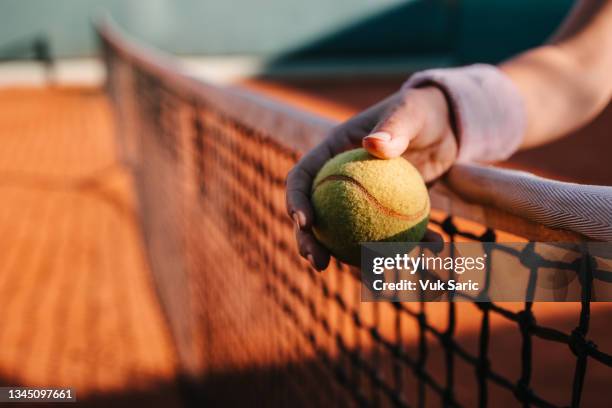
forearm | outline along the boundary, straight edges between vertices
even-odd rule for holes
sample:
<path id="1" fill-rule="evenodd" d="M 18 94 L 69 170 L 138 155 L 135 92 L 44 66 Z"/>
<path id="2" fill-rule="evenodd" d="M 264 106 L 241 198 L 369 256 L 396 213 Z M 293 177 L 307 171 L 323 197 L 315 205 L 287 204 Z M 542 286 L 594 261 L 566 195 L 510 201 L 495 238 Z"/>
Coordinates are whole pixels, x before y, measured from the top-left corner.
<path id="1" fill-rule="evenodd" d="M 500 68 L 510 77 L 522 95 L 527 117 L 527 125 L 521 147 L 525 148 L 540 145 L 560 137 L 590 121 L 605 108 L 612 95 L 612 9 L 612 1 L 588 0 L 583 2 L 577 7 L 550 44 L 532 50 L 501 64 Z"/>

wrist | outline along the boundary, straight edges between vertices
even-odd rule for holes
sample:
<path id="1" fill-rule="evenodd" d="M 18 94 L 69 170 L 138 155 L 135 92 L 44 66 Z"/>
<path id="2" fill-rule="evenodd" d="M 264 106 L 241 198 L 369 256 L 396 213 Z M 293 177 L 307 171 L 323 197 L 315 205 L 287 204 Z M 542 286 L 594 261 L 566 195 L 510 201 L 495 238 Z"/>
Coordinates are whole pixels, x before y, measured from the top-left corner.
<path id="1" fill-rule="evenodd" d="M 489 65 L 479 64 L 470 66 L 448 69 L 433 69 L 417 73 L 404 84 L 403 91 L 408 92 L 413 89 L 436 88 L 446 96 L 449 121 L 459 141 L 459 150 L 458 161 L 463 162 L 479 161 L 488 162 L 504 160 L 517 150 L 521 143 L 525 127 L 525 113 L 521 96 L 511 80 L 497 68 Z"/>

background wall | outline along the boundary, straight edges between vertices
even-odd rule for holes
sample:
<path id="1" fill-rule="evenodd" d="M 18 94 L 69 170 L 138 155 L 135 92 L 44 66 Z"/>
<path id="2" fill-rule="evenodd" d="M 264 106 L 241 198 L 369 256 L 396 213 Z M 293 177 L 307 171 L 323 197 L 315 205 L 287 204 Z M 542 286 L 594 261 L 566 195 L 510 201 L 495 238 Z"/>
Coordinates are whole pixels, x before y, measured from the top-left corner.
<path id="1" fill-rule="evenodd" d="M 267 57 L 324 58 L 330 57 L 363 56 L 391 57 L 410 54 L 453 54 L 458 61 L 495 60 L 541 41 L 550 33 L 566 12 L 572 0 L 548 0 L 544 2 L 527 0 L 258 0 L 3 0 L 0 4 L 0 53 L 3 44 L 41 32 L 48 34 L 55 55 L 65 57 L 89 56 L 95 54 L 95 41 L 90 26 L 90 18 L 99 10 L 108 10 L 122 26 L 137 36 L 162 48 L 179 54 L 256 55 Z"/>

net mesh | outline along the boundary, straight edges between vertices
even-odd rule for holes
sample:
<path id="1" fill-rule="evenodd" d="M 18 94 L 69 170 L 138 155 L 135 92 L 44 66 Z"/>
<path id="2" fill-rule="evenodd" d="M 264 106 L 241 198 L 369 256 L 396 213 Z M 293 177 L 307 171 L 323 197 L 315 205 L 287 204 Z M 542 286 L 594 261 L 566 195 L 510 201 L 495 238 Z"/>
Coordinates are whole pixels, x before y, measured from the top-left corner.
<path id="1" fill-rule="evenodd" d="M 120 154 L 133 170 L 140 199 L 142 226 L 157 288 L 174 335 L 183 371 L 197 385 L 198 397 L 209 403 L 323 406 L 489 406 L 579 406 L 590 361 L 606 369 L 612 366 L 612 356 L 599 350 L 588 337 L 592 296 L 589 283 L 597 269 L 596 261 L 588 256 L 563 266 L 572 270 L 588 261 L 590 267 L 580 304 L 572 308 L 572 326 L 563 330 L 538 323 L 533 303 L 516 304 L 476 303 L 472 304 L 384 303 L 360 303 L 360 281 L 356 272 L 336 262 L 322 275 L 309 268 L 295 250 L 292 224 L 284 211 L 284 178 L 301 153 L 292 143 L 281 141 L 292 137 L 292 133 L 272 134 L 241 120 L 242 111 L 223 109 L 202 91 L 186 92 L 178 73 L 176 77 L 135 56 L 112 35 L 102 32 L 102 42 L 109 75 L 108 88 L 116 109 Z M 448 240 L 494 242 L 500 232 L 436 212 L 432 221 Z M 534 353 L 537 345 L 559 355 L 567 374 L 538 370 Z M 538 390 L 535 381 L 551 375 L 553 386 Z M 534 245 L 527 245 L 525 251 L 534 251 Z M 534 276 L 538 265 L 531 265 Z"/>

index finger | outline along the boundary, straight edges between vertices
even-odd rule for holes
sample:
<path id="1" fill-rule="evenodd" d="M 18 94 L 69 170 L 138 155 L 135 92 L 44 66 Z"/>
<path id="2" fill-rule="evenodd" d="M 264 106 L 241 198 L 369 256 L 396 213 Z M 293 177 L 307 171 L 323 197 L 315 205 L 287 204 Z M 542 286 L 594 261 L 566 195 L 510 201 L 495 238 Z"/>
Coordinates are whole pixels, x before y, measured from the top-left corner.
<path id="1" fill-rule="evenodd" d="M 332 157 L 332 152 L 329 146 L 329 139 L 326 140 L 306 154 L 292 169 L 287 176 L 286 185 L 286 205 L 288 213 L 294 220 L 300 229 L 310 229 L 314 220 L 314 216 L 310 201 L 310 192 L 313 180 L 322 165 Z"/>

